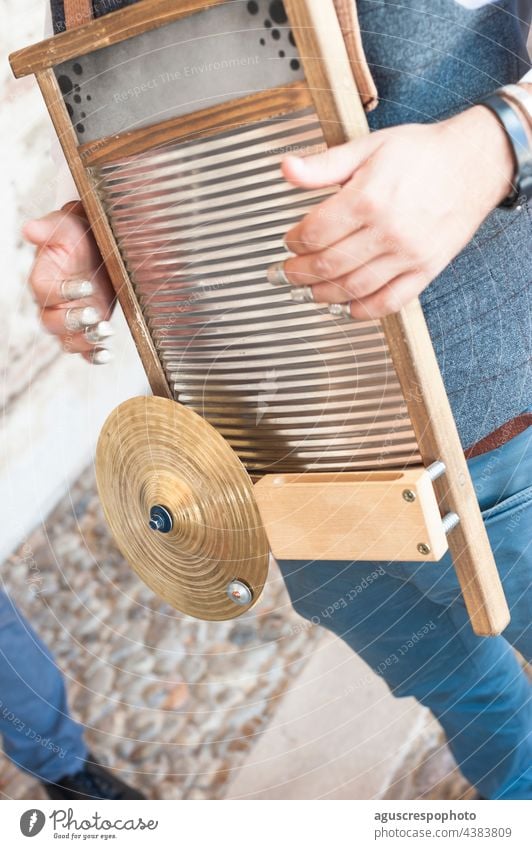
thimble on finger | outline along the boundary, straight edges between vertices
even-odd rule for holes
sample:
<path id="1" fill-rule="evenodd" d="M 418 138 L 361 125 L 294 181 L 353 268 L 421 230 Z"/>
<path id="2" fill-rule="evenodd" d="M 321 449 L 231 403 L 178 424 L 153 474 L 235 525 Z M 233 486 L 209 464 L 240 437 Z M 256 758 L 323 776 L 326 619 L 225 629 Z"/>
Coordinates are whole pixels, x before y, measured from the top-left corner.
<path id="1" fill-rule="evenodd" d="M 86 341 L 92 344 L 97 344 L 114 335 L 114 331 L 110 322 L 108 321 L 100 321 L 98 324 L 88 327 L 84 330 L 84 334 Z"/>
<path id="2" fill-rule="evenodd" d="M 328 309 L 330 314 L 336 317 L 341 317 L 352 318 L 351 311 L 351 302 L 343 304 L 330 304 Z"/>
<path id="3" fill-rule="evenodd" d="M 293 301 L 297 303 L 313 303 L 315 302 L 313 290 L 311 286 L 303 286 L 301 287 L 293 287 L 290 294 Z"/>
<path id="4" fill-rule="evenodd" d="M 284 262 L 277 262 L 270 266 L 267 271 L 267 279 L 270 284 L 278 286 L 290 286 L 291 284 L 286 275 L 284 267 Z"/>
<path id="5" fill-rule="evenodd" d="M 112 353 L 108 349 L 104 348 L 100 348 L 90 353 L 89 358 L 90 362 L 95 365 L 104 365 L 112 361 L 113 357 Z"/>
<path id="6" fill-rule="evenodd" d="M 81 308 L 71 308 L 66 311 L 64 322 L 65 330 L 72 332 L 78 332 L 87 327 L 98 324 L 101 321 L 102 317 L 98 310 L 94 307 L 83 307 Z"/>
<path id="7" fill-rule="evenodd" d="M 94 294 L 94 286 L 90 280 L 62 280 L 60 287 L 60 297 L 65 301 L 73 301 L 89 297 Z"/>

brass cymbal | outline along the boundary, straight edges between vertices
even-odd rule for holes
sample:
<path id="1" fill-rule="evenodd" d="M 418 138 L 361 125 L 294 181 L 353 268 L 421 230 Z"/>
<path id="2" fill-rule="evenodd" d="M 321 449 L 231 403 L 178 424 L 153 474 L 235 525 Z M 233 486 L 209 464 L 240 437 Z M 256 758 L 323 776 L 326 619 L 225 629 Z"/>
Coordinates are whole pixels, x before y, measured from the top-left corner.
<path id="1" fill-rule="evenodd" d="M 106 518 L 121 552 L 141 579 L 159 596 L 181 612 L 206 620 L 233 619 L 251 607 L 263 589 L 268 569 L 269 545 L 254 498 L 251 480 L 237 456 L 221 435 L 204 419 L 175 401 L 158 397 L 137 397 L 124 402 L 110 414 L 101 431 L 96 452 L 97 485 Z"/>

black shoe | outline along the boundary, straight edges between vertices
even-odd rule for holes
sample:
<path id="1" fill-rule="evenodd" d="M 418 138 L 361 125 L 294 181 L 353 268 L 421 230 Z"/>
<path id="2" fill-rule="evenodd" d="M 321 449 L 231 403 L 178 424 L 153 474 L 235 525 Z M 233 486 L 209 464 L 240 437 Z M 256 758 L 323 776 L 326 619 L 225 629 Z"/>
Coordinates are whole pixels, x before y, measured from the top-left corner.
<path id="1" fill-rule="evenodd" d="M 67 775 L 54 782 L 42 782 L 45 791 L 50 799 L 58 800 L 107 799 L 117 800 L 126 799 L 145 799 L 145 796 L 119 779 L 97 762 L 90 752 L 82 769 L 73 775 Z"/>

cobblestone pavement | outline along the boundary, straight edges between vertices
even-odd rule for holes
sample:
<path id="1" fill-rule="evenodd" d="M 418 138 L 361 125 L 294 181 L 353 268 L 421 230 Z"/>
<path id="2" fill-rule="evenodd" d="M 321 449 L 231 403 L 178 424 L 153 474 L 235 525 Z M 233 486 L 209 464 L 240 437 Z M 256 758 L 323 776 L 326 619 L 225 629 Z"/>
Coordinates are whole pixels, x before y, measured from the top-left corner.
<path id="1" fill-rule="evenodd" d="M 459 799 L 468 800 L 477 798 L 477 793 L 462 776 L 447 745 L 441 727 L 427 710 L 426 722 L 420 732 L 415 744 L 408 753 L 404 761 L 396 771 L 388 789 L 382 796 L 386 799 L 411 799 L 434 800 Z M 532 682 L 532 665 L 523 664 L 525 670 Z"/>
<path id="2" fill-rule="evenodd" d="M 114 546 L 100 509 L 92 473 L 88 470 L 58 506 L 51 516 L 2 567 L 2 578 L 16 603 L 52 650 L 68 681 L 70 701 L 75 717 L 85 725 L 87 742 L 95 755 L 155 799 L 222 799 L 229 781 L 264 728 L 290 684 L 300 672 L 324 633 L 304 624 L 290 606 L 284 585 L 276 568 L 272 567 L 264 595 L 253 611 L 230 623 L 207 623 L 184 617 L 156 598 L 134 575 Z M 471 799 L 473 793 L 456 769 L 437 723 L 429 719 L 416 744 L 396 773 L 385 798 Z M 43 794 L 34 779 L 19 772 L 0 752 L 0 798 L 39 799 Z"/>
<path id="3" fill-rule="evenodd" d="M 95 491 L 93 475 L 87 472 L 37 532 L 2 566 L 2 576 L 13 599 L 52 650 L 58 664 L 68 678 L 68 690 L 74 715 L 86 726 L 86 738 L 92 751 L 103 762 L 123 771 L 124 777 L 144 789 L 153 799 L 218 798 L 264 726 L 290 681 L 297 676 L 321 634 L 314 628 L 293 627 L 302 620 L 292 610 L 278 570 L 272 567 L 267 587 L 255 610 L 230 623 L 207 623 L 184 617 L 160 601 L 139 581 L 113 545 Z M 0 753 L 0 798 L 40 798 L 40 789 L 34 780 L 18 771 Z"/>
<path id="4" fill-rule="evenodd" d="M 391 781 L 388 789 L 383 795 L 384 799 L 396 800 L 409 799 L 432 800 L 469 800 L 478 798 L 476 791 L 461 774 L 446 743 L 442 728 L 427 710 L 425 723 L 419 734 L 415 744 L 409 751 Z"/>

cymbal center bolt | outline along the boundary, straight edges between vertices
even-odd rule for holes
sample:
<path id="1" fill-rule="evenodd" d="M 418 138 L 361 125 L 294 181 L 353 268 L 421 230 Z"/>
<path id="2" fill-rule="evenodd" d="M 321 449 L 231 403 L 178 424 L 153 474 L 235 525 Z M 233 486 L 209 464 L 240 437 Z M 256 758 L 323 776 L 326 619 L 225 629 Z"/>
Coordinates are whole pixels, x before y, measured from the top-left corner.
<path id="1" fill-rule="evenodd" d="M 230 600 L 236 604 L 242 606 L 247 606 L 253 601 L 253 593 L 250 587 L 242 581 L 234 580 L 228 585 L 227 594 Z"/>
<path id="2" fill-rule="evenodd" d="M 150 509 L 150 513 L 149 526 L 151 530 L 166 534 L 172 530 L 173 526 L 173 519 L 171 513 L 164 507 L 160 505 L 156 505 Z"/>

